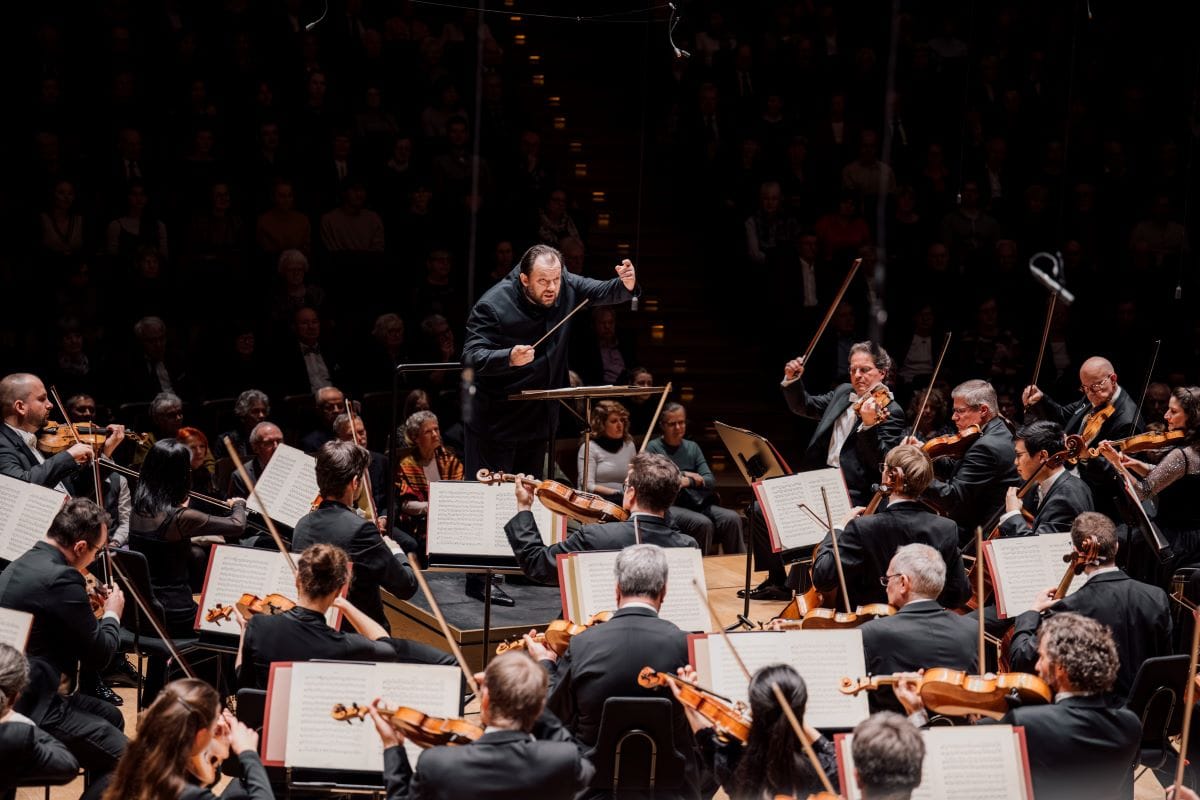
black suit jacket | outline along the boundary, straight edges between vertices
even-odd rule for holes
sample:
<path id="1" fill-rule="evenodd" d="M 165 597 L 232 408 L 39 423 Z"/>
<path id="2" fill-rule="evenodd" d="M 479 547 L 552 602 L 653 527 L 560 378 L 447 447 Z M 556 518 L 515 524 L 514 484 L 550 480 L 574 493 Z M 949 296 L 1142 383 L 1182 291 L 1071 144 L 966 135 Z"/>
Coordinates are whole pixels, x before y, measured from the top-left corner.
<path id="1" fill-rule="evenodd" d="M 666 690 L 647 690 L 638 685 L 637 676 L 643 667 L 649 666 L 660 672 L 674 673 L 677 668 L 688 663 L 687 635 L 672 623 L 662 619 L 651 609 L 637 606 L 627 606 L 618 610 L 609 622 L 595 626 L 572 638 L 567 650 L 557 663 L 546 661 L 542 662 L 550 672 L 550 687 L 546 707 L 563 722 L 579 741 L 593 747 L 598 735 L 604 702 L 610 697 L 663 697 Z M 672 709 L 675 747 L 694 767 L 696 763 L 693 735 L 679 704 L 673 702 Z M 685 771 L 688 781 L 698 781 L 698 770 L 689 767 Z M 698 796 L 698 787 L 689 786 L 688 796 Z"/>
<path id="2" fill-rule="evenodd" d="M 544 545 L 531 511 L 521 511 L 506 524 L 505 532 L 523 573 L 529 578 L 550 585 L 558 585 L 557 554 L 594 550 L 619 550 L 638 542 L 658 545 L 662 547 L 699 547 L 695 539 L 682 533 L 667 519 L 639 513 L 627 521 L 586 525 L 562 541 L 548 546 Z"/>
<path id="3" fill-rule="evenodd" d="M 912 672 L 919 669 L 939 667 L 976 673 L 978 624 L 969 618 L 946 610 L 933 600 L 911 601 L 892 616 L 873 619 L 861 627 L 867 672 L 872 675 L 883 675 L 899 672 Z M 887 687 L 871 694 L 872 709 L 902 711 L 901 706 Z"/>
<path id="4" fill-rule="evenodd" d="M 1058 613 L 1073 612 L 1092 618 L 1109 627 L 1115 641 L 1120 661 L 1116 681 L 1112 690 L 1120 699 L 1127 696 L 1140 665 L 1148 658 L 1171 654 L 1172 622 L 1167 594 L 1160 588 L 1133 579 L 1120 570 L 1093 575 L 1074 593 L 1057 602 L 1046 611 L 1047 616 Z M 1010 657 L 1014 670 L 1031 671 L 1037 660 L 1037 632 L 1042 618 L 1037 611 L 1028 611 L 1017 617 L 1010 647 Z"/>
<path id="5" fill-rule="evenodd" d="M 838 545 L 849 594 L 855 604 L 887 603 L 886 589 L 880 585 L 879 578 L 886 574 L 890 560 L 901 546 L 914 543 L 926 544 L 939 551 L 946 563 L 946 582 L 937 602 L 951 608 L 961 605 L 972 593 L 958 546 L 958 529 L 953 521 L 928 512 L 917 502 L 903 501 L 892 503 L 871 516 L 862 516 L 851 520 L 839 534 Z M 839 583 L 832 546 L 828 533 L 821 545 L 812 570 L 813 583 L 819 590 L 828 591 L 838 587 Z"/>
<path id="6" fill-rule="evenodd" d="M 873 493 L 870 487 L 879 480 L 878 468 L 889 450 L 901 442 L 904 432 L 904 410 L 894 401 L 887 406 L 888 418 L 866 430 L 858 431 L 859 423 L 855 423 L 840 452 L 839 460 L 853 505 L 866 505 Z M 783 393 L 790 409 L 794 414 L 820 419 L 811 437 L 801 463 L 801 471 L 827 467 L 828 449 L 835 424 L 850 406 L 850 395 L 854 389 L 850 383 L 839 384 L 833 391 L 818 395 L 807 394 L 802 380 L 797 380 L 783 387 Z"/>
<path id="7" fill-rule="evenodd" d="M 326 500 L 318 508 L 301 518 L 293 532 L 292 551 L 298 554 L 311 544 L 326 543 L 338 546 L 347 552 L 353 564 L 352 578 L 348 596 L 350 602 L 389 630 L 379 590 L 386 589 L 400 599 L 406 599 L 414 595 L 418 587 L 410 565 L 402 555 L 393 556 L 374 524 L 362 518 L 339 502 Z M 348 621 L 343 620 L 342 630 L 351 630 Z"/>
<path id="8" fill-rule="evenodd" d="M 1011 710 L 1000 722 L 1024 727 L 1034 796 L 1051 800 L 1102 800 L 1133 797 L 1133 765 L 1139 751 L 1141 728 L 1139 717 L 1128 709 L 1108 707 L 1102 697 L 1076 695 L 1048 705 L 1025 706 Z"/>
<path id="9" fill-rule="evenodd" d="M 441 746 L 423 750 L 417 762 L 418 770 L 414 775 L 403 747 L 385 749 L 384 775 L 387 788 L 387 800 L 434 799 L 456 800 L 467 794 L 480 800 L 498 800 L 515 797 L 569 800 L 589 785 L 596 771 L 580 747 L 560 725 L 556 725 L 554 739 L 535 729 L 535 734 L 509 730 L 497 730 L 486 733 L 472 744 L 457 747 Z"/>
<path id="10" fill-rule="evenodd" d="M 77 773 L 79 766 L 75 758 L 62 743 L 35 725 L 15 721 L 0 725 L 0 763 L 5 764 L 5 769 L 0 770 L 0 796 L 15 786 L 17 781 L 41 778 L 51 782 L 66 782 Z"/>
<path id="11" fill-rule="evenodd" d="M 1035 516 L 1031 525 L 1021 514 L 1016 514 L 1000 522 L 1001 537 L 1020 536 L 1069 530 L 1078 514 L 1094 510 L 1091 488 L 1080 478 L 1067 469 L 1054 482 L 1045 496 L 1034 509 L 1031 502 L 1025 502 Z M 1024 497 L 1026 501 L 1030 500 L 1033 490 Z"/>
<path id="12" fill-rule="evenodd" d="M 92 611 L 86 592 L 84 577 L 77 569 L 68 565 L 62 553 L 48 542 L 40 541 L 0 573 L 0 606 L 31 613 L 34 617 L 26 652 L 28 656 L 45 659 L 62 674 L 74 677 L 79 661 L 86 667 L 101 669 L 108 663 L 120 644 L 120 630 L 118 621 L 110 617 L 97 621 Z"/>
<path id="13" fill-rule="evenodd" d="M 79 466 L 68 452 L 64 451 L 50 457 L 40 464 L 20 436 L 6 424 L 0 423 L 0 473 L 16 479 L 53 489 L 59 482 L 63 482 L 67 489 L 71 490 L 70 479 L 78 470 Z"/>
<path id="14" fill-rule="evenodd" d="M 981 434 L 955 463 L 947 480 L 934 479 L 925 495 L 959 525 L 960 542 L 972 536 L 976 526 L 992 524 L 1004 507 L 1004 499 L 1008 486 L 1018 486 L 1021 482 L 1015 468 L 1015 449 L 1012 435 L 1001 419 L 995 418 L 984 425 Z"/>
<path id="15" fill-rule="evenodd" d="M 273 356 L 277 392 L 282 396 L 288 396 L 313 393 L 300 343 L 293 337 L 288 337 L 279 347 Z M 349 391 L 350 387 L 343 387 L 342 365 L 336 348 L 328 342 L 322 340 L 317 343 L 329 374 L 331 384 Z"/>

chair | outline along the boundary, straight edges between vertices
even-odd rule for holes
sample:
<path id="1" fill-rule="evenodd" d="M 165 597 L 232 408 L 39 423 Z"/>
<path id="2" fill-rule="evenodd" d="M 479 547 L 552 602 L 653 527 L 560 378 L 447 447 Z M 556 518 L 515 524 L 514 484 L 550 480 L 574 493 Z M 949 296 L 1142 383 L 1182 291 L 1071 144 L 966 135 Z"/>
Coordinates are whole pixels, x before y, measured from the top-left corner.
<path id="1" fill-rule="evenodd" d="M 675 789 L 683 785 L 686 759 L 676 748 L 674 740 L 672 702 L 665 698 L 610 697 L 605 701 L 595 747 L 587 754 L 597 771 L 591 787 L 615 793 L 622 789 L 651 791 Z"/>
<path id="2" fill-rule="evenodd" d="M 1186 686 L 1189 676 L 1189 658 L 1186 654 L 1148 658 L 1140 667 L 1133 681 L 1126 707 L 1139 716 L 1142 728 L 1142 735 L 1136 767 L 1139 764 L 1156 771 L 1171 769 L 1179 755 L 1169 740 L 1181 733 Z"/>
<path id="3" fill-rule="evenodd" d="M 206 400 L 201 403 L 199 413 L 200 427 L 213 435 L 233 428 L 236 422 L 233 411 L 237 398 L 229 397 Z M 215 440 L 212 444 L 214 449 L 218 448 L 223 452 L 223 445 Z"/>
<path id="4" fill-rule="evenodd" d="M 236 691 L 236 713 L 237 719 L 248 727 L 261 733 L 264 722 L 267 694 L 265 690 L 242 688 Z M 229 758 L 222 764 L 222 773 L 230 777 L 241 778 L 242 774 L 240 762 L 235 758 Z M 282 781 L 283 771 L 276 767 L 268 767 L 267 770 L 274 784 L 276 779 Z"/>
<path id="5" fill-rule="evenodd" d="M 67 785 L 82 775 L 86 778 L 86 774 L 82 769 L 68 778 L 52 780 L 36 776 L 31 776 L 20 779 L 11 784 L 12 788 L 11 793 L 3 791 L 4 787 L 0 786 L 0 800 L 12 800 L 16 797 L 16 789 L 29 788 L 44 788 L 44 800 L 50 800 L 52 787 Z"/>
<path id="6" fill-rule="evenodd" d="M 133 597 L 128 597 L 121 622 L 121 643 L 122 651 L 133 649 L 138 666 L 137 709 L 143 709 L 144 672 L 143 655 L 149 658 L 157 657 L 167 661 L 172 658 L 171 652 L 150 623 L 144 619 L 140 609 Z M 165 619 L 163 606 L 154 597 L 150 581 L 148 564 L 144 555 L 136 551 L 116 549 L 112 551 L 112 557 L 120 569 L 147 604 L 160 622 Z M 177 650 L 184 657 L 197 650 L 195 637 L 171 639 Z"/>

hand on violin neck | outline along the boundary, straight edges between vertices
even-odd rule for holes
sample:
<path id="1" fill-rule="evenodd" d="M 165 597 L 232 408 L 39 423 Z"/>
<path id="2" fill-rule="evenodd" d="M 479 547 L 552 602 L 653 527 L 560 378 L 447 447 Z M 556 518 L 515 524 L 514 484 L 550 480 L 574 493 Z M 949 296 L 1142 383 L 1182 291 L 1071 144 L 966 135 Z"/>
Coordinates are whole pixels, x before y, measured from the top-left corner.
<path id="1" fill-rule="evenodd" d="M 106 594 L 104 601 L 104 610 L 106 613 L 110 611 L 116 614 L 120 618 L 123 614 L 125 603 L 125 596 L 119 586 L 113 585 L 112 587 L 105 590 Z"/>
<path id="2" fill-rule="evenodd" d="M 403 745 L 405 738 L 402 732 L 390 724 L 379 711 L 380 698 L 375 698 L 367 709 L 369 715 L 382 742 L 384 749 Z"/>
<path id="3" fill-rule="evenodd" d="M 258 748 L 259 736 L 257 732 L 235 718 L 230 720 L 229 741 L 232 752 L 239 755 L 246 752 L 257 752 Z"/>
<path id="4" fill-rule="evenodd" d="M 925 706 L 920 694 L 921 682 L 920 673 L 910 673 L 902 676 L 893 686 L 894 695 L 904 708 L 907 715 L 925 711 Z"/>
<path id="5" fill-rule="evenodd" d="M 1023 506 L 1022 500 L 1018 497 L 1018 488 L 1009 486 L 1006 492 L 1005 501 L 1005 509 L 1006 513 L 1011 512 L 1019 512 Z"/>
<path id="6" fill-rule="evenodd" d="M 113 453 L 116 449 L 125 439 L 125 426 L 121 425 L 110 425 L 108 434 L 101 449 L 101 455 L 111 459 Z"/>
<path id="7" fill-rule="evenodd" d="M 526 651 L 535 661 L 545 661 L 556 662 L 558 657 L 556 653 L 543 643 L 539 641 L 537 637 L 538 633 L 537 629 L 532 629 L 522 637 Z"/>
<path id="8" fill-rule="evenodd" d="M 887 411 L 878 407 L 873 397 L 868 397 L 859 408 L 859 417 L 864 427 L 871 427 L 887 419 Z"/>
<path id="9" fill-rule="evenodd" d="M 514 491 L 518 511 L 531 511 L 534 495 L 528 486 L 526 486 L 523 479 L 527 477 L 523 474 L 519 474 L 514 482 Z"/>

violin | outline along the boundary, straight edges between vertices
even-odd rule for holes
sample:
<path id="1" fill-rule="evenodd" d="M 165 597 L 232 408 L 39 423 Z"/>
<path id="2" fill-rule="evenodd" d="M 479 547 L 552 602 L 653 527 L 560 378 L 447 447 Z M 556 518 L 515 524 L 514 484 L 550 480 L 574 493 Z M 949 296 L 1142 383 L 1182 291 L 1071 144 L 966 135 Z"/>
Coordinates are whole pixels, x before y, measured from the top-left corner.
<path id="1" fill-rule="evenodd" d="M 66 450 L 77 443 L 89 444 L 97 452 L 104 444 L 108 436 L 112 434 L 112 428 L 86 423 L 75 424 L 75 428 L 78 432 L 78 440 L 73 434 L 70 426 L 65 423 L 49 422 L 37 433 L 37 449 L 44 454 L 52 455 Z M 138 444 L 146 444 L 146 436 L 126 428 L 124 436 Z"/>
<path id="2" fill-rule="evenodd" d="M 413 708 L 401 706 L 394 708 L 378 708 L 381 716 L 413 743 L 423 748 L 445 745 L 455 746 L 469 744 L 480 738 L 484 732 L 483 727 L 461 718 L 446 718 L 432 716 Z M 336 720 L 352 723 L 355 719 L 362 720 L 369 716 L 369 705 L 361 706 L 353 702 L 349 707 L 339 703 L 333 706 L 331 716 Z"/>
<path id="3" fill-rule="evenodd" d="M 904 679 L 918 680 L 920 696 L 927 710 L 935 714 L 950 716 L 982 715 L 995 719 L 1001 719 L 1009 709 L 1009 695 L 1019 698 L 1022 704 L 1049 704 L 1053 698 L 1053 693 L 1047 684 L 1037 676 L 1025 673 L 1008 673 L 972 675 L 962 671 L 943 668 L 926 669 L 920 676 L 909 673 L 865 677 L 857 680 L 847 677 L 841 679 L 839 689 L 843 694 L 856 695 L 863 690 L 874 690 L 885 685 L 894 685 Z"/>
<path id="4" fill-rule="evenodd" d="M 489 485 L 504 482 L 514 483 L 519 481 L 532 489 L 536 497 L 550 510 L 588 524 L 627 520 L 630 514 L 622 507 L 606 500 L 595 494 L 576 490 L 559 482 L 551 480 L 539 480 L 501 472 L 492 472 L 486 469 L 481 469 L 476 476 L 478 481 Z"/>
<path id="5" fill-rule="evenodd" d="M 743 743 L 748 742 L 750 722 L 743 710 L 745 705 L 733 703 L 706 689 L 669 673 L 657 672 L 651 667 L 647 666 L 640 671 L 637 680 L 640 686 L 648 689 L 674 684 L 678 689 L 677 697 L 683 705 L 695 711 L 713 724 L 719 738 L 726 740 L 733 738 Z"/>
<path id="6" fill-rule="evenodd" d="M 219 769 L 223 759 L 211 750 L 211 745 L 190 758 L 187 767 L 188 772 L 199 781 L 202 786 L 209 787 L 215 784 L 220 776 Z"/>
<path id="7" fill-rule="evenodd" d="M 1147 432 L 1108 442 L 1115 450 L 1127 454 L 1165 447 L 1186 437 L 1186 430 L 1170 430 L 1161 432 Z M 1079 459 L 1100 457 L 1099 448 L 1085 448 L 1086 456 L 1080 454 Z"/>
<path id="8" fill-rule="evenodd" d="M 778 618 L 770 624 L 773 630 L 794 630 L 841 629 L 857 627 L 873 619 L 884 616 L 891 616 L 897 614 L 897 609 L 885 602 L 857 606 L 854 612 L 838 612 L 830 608 L 813 608 L 799 618 Z"/>
<path id="9" fill-rule="evenodd" d="M 1083 440 L 1089 445 L 1095 440 L 1106 421 L 1115 413 L 1116 409 L 1114 404 L 1109 402 L 1102 408 L 1093 412 L 1086 422 L 1080 435 Z"/>
<path id="10" fill-rule="evenodd" d="M 105 612 L 105 598 L 100 589 L 101 585 L 98 579 L 91 572 L 84 573 L 85 585 L 91 609 L 96 619 L 100 619 Z"/>
<path id="11" fill-rule="evenodd" d="M 545 631 L 533 636 L 534 641 L 545 645 L 557 655 L 561 657 L 569 645 L 572 638 L 593 625 L 609 621 L 613 615 L 613 611 L 604 611 L 596 614 L 587 622 L 582 624 L 574 624 L 567 620 L 555 620 L 548 625 Z M 523 637 L 511 642 L 501 642 L 496 649 L 496 654 L 499 655 L 511 650 L 525 649 L 525 642 Z"/>
<path id="12" fill-rule="evenodd" d="M 887 416 L 887 407 L 894 400 L 894 396 L 890 389 L 884 384 L 880 383 L 863 396 L 856 401 L 853 407 L 856 414 L 861 415 L 861 410 L 867 399 L 873 399 L 881 418 Z"/>
<path id="13" fill-rule="evenodd" d="M 218 603 L 211 609 L 206 612 L 205 621 L 219 625 L 221 621 L 232 618 L 235 607 L 246 619 L 258 614 L 275 615 L 281 614 L 295 607 L 296 602 L 280 594 L 273 593 L 263 597 L 250 593 L 244 593 L 238 601 L 232 606 L 225 605 Z"/>
<path id="14" fill-rule="evenodd" d="M 923 451 L 931 459 L 941 457 L 960 458 L 965 452 L 981 435 L 981 427 L 977 425 L 970 425 L 959 433 L 933 437 L 921 445 Z"/>

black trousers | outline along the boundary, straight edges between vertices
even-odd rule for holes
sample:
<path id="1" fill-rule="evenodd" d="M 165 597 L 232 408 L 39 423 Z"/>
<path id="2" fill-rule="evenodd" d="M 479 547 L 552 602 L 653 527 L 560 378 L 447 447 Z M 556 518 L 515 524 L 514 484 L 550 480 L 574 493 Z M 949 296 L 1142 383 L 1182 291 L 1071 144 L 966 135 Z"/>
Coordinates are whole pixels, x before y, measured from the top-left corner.
<path id="1" fill-rule="evenodd" d="M 101 699 L 76 693 L 65 698 L 56 694 L 39 724 L 45 731 L 63 743 L 83 767 L 95 776 L 109 772 L 113 769 L 129 741 L 123 732 L 124 719 L 119 709 Z"/>

